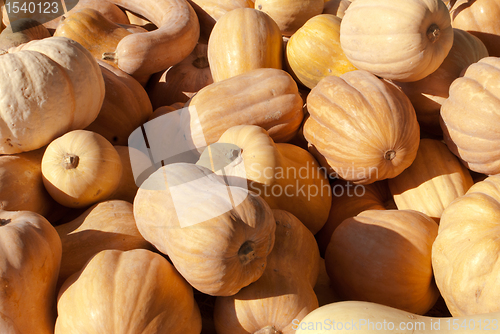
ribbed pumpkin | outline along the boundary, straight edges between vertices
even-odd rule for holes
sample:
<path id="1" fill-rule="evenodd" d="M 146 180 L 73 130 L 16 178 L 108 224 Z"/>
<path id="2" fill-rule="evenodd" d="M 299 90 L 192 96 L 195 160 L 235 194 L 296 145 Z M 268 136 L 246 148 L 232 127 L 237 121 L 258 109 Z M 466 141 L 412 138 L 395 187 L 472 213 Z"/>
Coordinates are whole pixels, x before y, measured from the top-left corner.
<path id="1" fill-rule="evenodd" d="M 473 185 L 464 196 L 459 197 L 446 208 L 442 214 L 438 234 L 432 249 L 432 263 L 437 285 L 440 290 L 448 308 L 453 316 L 467 316 L 500 311 L 499 301 L 498 281 L 500 266 L 498 255 L 500 251 L 500 176 L 494 175 Z"/>
<path id="2" fill-rule="evenodd" d="M 0 154 L 10 154 L 37 149 L 48 144 L 54 139 L 71 130 L 82 129 L 91 123 L 97 116 L 104 100 L 105 88 L 103 78 L 97 62 L 88 51 L 76 42 L 64 37 L 51 37 L 38 40 L 34 40 L 9 50 L 6 54 L 0 55 L 0 89 L 2 96 L 0 103 Z"/>
<path id="3" fill-rule="evenodd" d="M 472 1 L 468 0 L 460 0 L 454 2 L 453 6 L 450 10 L 452 18 L 452 26 L 469 32 L 479 38 L 485 45 L 490 56 L 500 57 L 500 22 L 498 18 L 500 15 L 500 1 L 496 0 L 476 0 Z"/>
<path id="4" fill-rule="evenodd" d="M 267 257 L 274 244 L 276 226 L 271 209 L 262 198 L 237 186 L 228 186 L 221 177 L 204 167 L 187 163 L 175 163 L 161 167 L 148 177 L 141 186 L 134 200 L 134 215 L 138 229 L 145 239 L 153 244 L 158 250 L 167 255 L 180 273 L 194 288 L 209 295 L 224 296 L 234 295 L 242 288 L 257 280 L 264 272 Z"/>
<path id="5" fill-rule="evenodd" d="M 433 306 L 439 296 L 439 292 L 434 281 L 431 259 L 432 246 L 438 232 L 438 226 L 434 220 L 422 213 L 411 210 L 366 210 L 354 217 L 344 220 L 333 233 L 332 238 L 325 255 L 325 263 L 328 274 L 332 280 L 332 285 L 343 300 L 356 300 L 373 302 L 393 307 L 417 314 L 424 314 Z"/>
<path id="6" fill-rule="evenodd" d="M 223 173 L 230 177 L 238 177 L 248 180 L 248 188 L 264 199 L 272 209 L 279 209 L 288 211 L 296 217 L 314 234 L 325 224 L 331 204 L 331 188 L 325 173 L 311 154 L 307 151 L 294 145 L 286 143 L 275 143 L 263 128 L 250 125 L 239 125 L 231 128 L 224 132 L 217 142 L 207 147 L 197 164 L 208 168 L 219 174 Z M 234 164 L 227 164 L 227 157 L 235 157 Z"/>
<path id="7" fill-rule="evenodd" d="M 388 180 L 389 187 L 393 196 L 398 209 L 403 210 L 410 209 L 422 212 L 439 222 L 442 212 L 452 201 L 466 193 L 473 183 L 470 173 L 460 161 L 452 154 L 444 143 L 438 140 L 432 139 L 421 139 L 415 160 L 409 167 L 396 177 Z"/>
<path id="8" fill-rule="evenodd" d="M 324 0 L 289 0 L 285 2 L 277 0 L 255 0 L 254 7 L 255 8 L 268 14 L 277 24 L 283 36 L 290 36 L 303 26 L 306 21 L 313 17 L 322 13 L 324 5 Z"/>
<path id="9" fill-rule="evenodd" d="M 340 45 L 340 29 L 341 19 L 334 15 L 328 14 L 321 14 L 311 18 L 292 35 L 286 46 L 286 53 L 287 61 L 294 76 L 304 85 L 312 89 L 323 77 L 331 75 L 339 76 L 346 72 L 351 71 L 356 69 L 346 57 Z"/>
<path id="10" fill-rule="evenodd" d="M 108 198 L 118 187 L 122 173 L 122 167 L 121 160 L 116 150 L 109 141 L 100 135 L 91 131 L 83 130 L 75 130 L 67 133 L 51 142 L 44 153 L 41 164 L 44 185 L 51 196 L 59 203 L 65 206 L 75 208 L 83 208 Z"/>
<path id="11" fill-rule="evenodd" d="M 420 80 L 412 82 L 395 82 L 409 98 L 416 111 L 417 118 L 422 130 L 438 135 L 442 135 L 442 130 L 439 123 L 440 109 L 443 102 L 449 95 L 449 89 L 452 82 L 459 77 L 462 71 L 467 67 L 483 58 L 488 56 L 488 52 L 481 40 L 466 31 L 454 28 L 454 33 L 453 46 L 441 65 L 438 69 L 426 77 Z"/>
<path id="12" fill-rule="evenodd" d="M 266 129 L 275 142 L 285 142 L 294 137 L 303 119 L 303 113 L 302 108 L 303 102 L 296 83 L 289 74 L 282 70 L 270 68 L 261 68 L 209 85 L 202 89 L 184 105 L 197 114 L 201 128 L 207 144 L 215 143 L 226 129 L 236 125 L 257 125 Z M 201 135 L 194 127 L 190 130 L 193 136 Z"/>
<path id="13" fill-rule="evenodd" d="M 498 85 L 500 78 L 500 57 L 486 57 L 469 66 L 462 77 L 458 78 L 451 84 L 448 97 L 443 103 L 441 109 L 441 124 L 445 141 L 451 151 L 460 158 L 467 168 L 473 171 L 489 175 L 500 173 L 500 124 L 498 120 L 500 116 L 500 91 Z"/>
<path id="14" fill-rule="evenodd" d="M 357 183 L 367 184 L 380 180 L 397 176 L 413 162 L 418 148 L 420 132 L 414 109 L 406 95 L 394 85 L 366 71 L 356 70 L 344 74 L 339 77 L 333 76 L 325 77 L 312 89 L 307 98 L 307 108 L 310 115 L 304 123 L 304 136 L 310 145 L 310 151 L 318 160 L 322 166 L 329 169 L 329 174 L 337 175 L 341 178 Z"/>
<path id="15" fill-rule="evenodd" d="M 276 221 L 276 233 L 275 246 L 269 255 L 266 269 L 261 277 L 255 282 L 241 290 L 236 295 L 227 297 L 217 297 L 214 310 L 214 322 L 218 334 L 236 334 L 257 333 L 292 334 L 296 331 L 293 329 L 294 321 L 299 321 L 310 312 L 318 307 L 318 301 L 313 289 L 319 273 L 320 258 L 318 248 L 313 235 L 298 219 L 287 211 L 279 210 L 272 210 Z"/>
<path id="16" fill-rule="evenodd" d="M 199 309 L 193 297 L 193 289 L 164 257 L 148 250 L 137 249 L 128 251 L 112 250 L 104 250 L 92 257 L 82 270 L 69 278 L 60 290 L 57 304 L 58 316 L 55 327 L 54 334 L 85 333 L 92 334 L 107 333 L 112 334 L 127 333 L 137 333 L 150 334 L 161 333 L 184 334 L 199 334 L 201 330 L 201 318 Z"/>
<path id="17" fill-rule="evenodd" d="M 271 68 L 282 69 L 282 61 L 283 53 L 282 36 L 278 26 L 268 14 L 253 8 L 238 8 L 228 12 L 217 21 L 210 35 L 208 43 L 208 60 L 214 82 L 218 82 L 255 69 L 264 68 Z"/>
<path id="18" fill-rule="evenodd" d="M 353 65 L 360 69 L 367 70 L 380 77 L 406 82 L 420 80 L 435 71 L 442 63 L 452 46 L 453 40 L 453 33 L 450 14 L 445 4 L 440 0 L 403 0 L 395 2 L 391 0 L 357 0 L 352 2 L 345 12 L 340 29 L 340 42 L 344 52 Z"/>
<path id="19" fill-rule="evenodd" d="M 61 258 L 61 242 L 53 226 L 42 216 L 36 213 L 28 211 L 8 211 L 0 210 L 0 280 L 1 284 L 0 297 L 0 328 L 4 334 L 21 334 L 30 333 L 53 334 L 56 317 L 55 307 L 56 297 L 56 284 Z"/>

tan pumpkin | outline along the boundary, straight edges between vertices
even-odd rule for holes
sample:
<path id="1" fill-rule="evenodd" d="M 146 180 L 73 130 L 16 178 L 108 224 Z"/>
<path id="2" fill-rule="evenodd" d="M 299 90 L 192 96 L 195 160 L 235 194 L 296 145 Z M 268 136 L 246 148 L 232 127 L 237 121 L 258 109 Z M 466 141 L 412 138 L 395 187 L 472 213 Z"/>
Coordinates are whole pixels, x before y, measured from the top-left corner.
<path id="1" fill-rule="evenodd" d="M 210 35 L 208 42 L 208 60 L 213 80 L 217 82 L 260 68 L 269 68 L 282 69 L 283 46 L 281 33 L 277 24 L 268 14 L 253 8 L 238 8 L 228 12 L 217 21 Z"/>
<path id="2" fill-rule="evenodd" d="M 124 251 L 141 248 L 148 249 L 153 249 L 152 245 L 143 239 L 137 228 L 133 214 L 133 206 L 130 202 L 119 200 L 108 200 L 93 205 L 76 218 L 69 222 L 56 226 L 56 230 L 61 240 L 62 246 L 62 257 L 58 280 L 59 288 L 65 280 L 70 276 L 83 268 L 87 261 L 100 251 L 108 249 L 115 249 Z"/>
<path id="3" fill-rule="evenodd" d="M 455 1 L 450 11 L 452 19 L 452 26 L 469 32 L 479 38 L 485 45 L 490 56 L 500 57 L 500 23 L 498 19 L 500 12 L 500 2 L 497 0 L 477 0 L 473 1 L 465 0 Z"/>
<path id="4" fill-rule="evenodd" d="M 51 196 L 59 203 L 65 206 L 75 208 L 83 208 L 105 199 L 115 191 L 120 181 L 122 173 L 122 166 L 120 157 L 112 144 L 99 134 L 85 130 L 74 130 L 56 139 L 49 144 L 42 158 L 41 167 L 45 187 Z"/>
<path id="5" fill-rule="evenodd" d="M 48 219 L 55 207 L 55 202 L 45 189 L 42 179 L 41 162 L 45 148 L 42 148 L 37 150 L 33 151 L 10 155 L 4 155 L 0 156 L 0 209 L 11 211 L 29 211 L 37 213 Z"/>
<path id="6" fill-rule="evenodd" d="M 198 43 L 192 53 L 182 61 L 165 71 L 152 75 L 146 87 L 150 99 L 154 110 L 162 106 L 167 106 L 179 102 L 185 103 L 197 92 L 204 87 L 214 82 L 213 81 L 208 62 L 207 53 L 207 44 Z"/>
<path id="7" fill-rule="evenodd" d="M 96 119 L 84 129 L 98 133 L 104 137 L 114 145 L 127 145 L 130 134 L 137 128 L 146 122 L 152 113 L 153 109 L 147 93 L 140 83 L 128 74 L 102 61 L 98 61 L 104 78 L 106 92 L 102 106 Z"/>
<path id="8" fill-rule="evenodd" d="M 439 292 L 434 281 L 431 259 L 432 245 L 437 235 L 438 226 L 434 220 L 422 213 L 411 210 L 366 210 L 354 217 L 344 220 L 333 233 L 332 238 L 325 255 L 325 262 L 327 271 L 333 286 L 343 300 L 356 300 L 373 302 L 393 307 L 413 313 L 424 314 L 433 306 L 439 296 Z"/>
<path id="9" fill-rule="evenodd" d="M 104 53 L 113 52 L 122 38 L 133 33 L 117 24 L 109 20 L 102 14 L 98 10 L 90 8 L 81 8 L 79 10 L 63 15 L 54 33 L 54 36 L 60 36 L 69 38 L 76 41 L 88 50 L 97 59 L 102 59 Z M 112 61 L 106 61 L 110 64 L 117 67 L 118 65 Z"/>
<path id="10" fill-rule="evenodd" d="M 225 131 L 217 142 L 208 146 L 202 154 L 197 164 L 208 168 L 220 175 L 248 180 L 248 188 L 264 199 L 272 209 L 279 209 L 288 211 L 296 217 L 314 234 L 319 231 L 326 221 L 331 204 L 331 189 L 325 172 L 309 152 L 292 144 L 284 143 L 275 143 L 269 136 L 266 130 L 258 126 L 247 125 L 233 126 Z M 226 157 L 235 157 L 234 163 Z"/>
<path id="11" fill-rule="evenodd" d="M 313 235 L 298 219 L 287 211 L 279 210 L 272 210 L 276 221 L 276 233 L 275 246 L 269 255 L 266 269 L 261 277 L 255 282 L 241 290 L 236 295 L 225 297 L 217 297 L 213 315 L 216 330 L 218 334 L 234 333 L 270 333 L 283 334 L 294 333 L 293 321 L 299 320 L 318 307 L 318 300 L 313 289 L 319 273 L 320 258 L 318 248 Z"/>
<path id="12" fill-rule="evenodd" d="M 359 69 L 367 70 L 380 77 L 406 82 L 420 80 L 435 71 L 442 63 L 452 46 L 453 40 L 453 33 L 450 14 L 445 4 L 440 0 L 406 0 L 395 2 L 391 0 L 356 0 L 351 3 L 343 16 L 340 31 L 340 43 L 345 54 L 352 64 Z"/>
<path id="13" fill-rule="evenodd" d="M 138 79 L 141 83 L 152 74 L 166 69 L 171 66 L 180 62 L 192 52 L 199 38 L 199 23 L 192 7 L 184 0 L 110 0 L 112 3 L 142 16 L 159 28 L 146 33 L 128 35 L 119 42 L 115 51 L 105 55 L 103 59 L 115 61 L 119 68 Z"/>
<path id="14" fill-rule="evenodd" d="M 394 178 L 388 180 L 388 184 L 398 209 L 403 210 L 409 209 L 419 211 L 425 214 L 439 222 L 442 212 L 452 201 L 466 193 L 473 183 L 470 173 L 450 151 L 444 143 L 438 140 L 432 139 L 421 139 L 416 158 L 410 166 L 400 174 Z"/>
<path id="15" fill-rule="evenodd" d="M 57 304 L 58 316 L 55 327 L 55 334 L 71 333 L 75 331 L 95 334 L 104 332 L 114 334 L 129 332 L 148 334 L 161 333 L 184 334 L 197 334 L 201 332 L 201 318 L 199 309 L 193 297 L 193 290 L 168 261 L 159 254 L 143 249 L 137 249 L 128 251 L 114 250 L 104 250 L 93 256 L 81 271 L 71 276 L 64 284 L 60 291 Z"/>
<path id="16" fill-rule="evenodd" d="M 334 231 L 345 219 L 354 217 L 365 210 L 376 210 L 397 209 L 396 205 L 391 194 L 386 180 L 379 181 L 366 185 L 357 185 L 345 180 L 336 180 L 331 184 L 332 192 L 332 202 L 329 214 L 327 220 L 322 228 L 315 235 L 320 250 L 320 254 L 324 257 L 325 252 Z"/>
<path id="17" fill-rule="evenodd" d="M 322 13 L 324 5 L 324 0 L 290 0 L 285 2 L 276 0 L 255 0 L 253 7 L 268 14 L 277 24 L 283 36 L 291 36 L 311 18 Z"/>
<path id="18" fill-rule="evenodd" d="M 289 74 L 282 70 L 270 68 L 261 68 L 209 85 L 202 89 L 187 102 L 185 106 L 189 108 L 190 113 L 196 113 L 198 119 L 207 144 L 215 143 L 226 129 L 236 125 L 258 125 L 267 130 L 272 139 L 276 142 L 285 142 L 294 137 L 303 119 L 303 113 L 302 108 L 303 102 L 296 83 Z M 200 136 L 199 130 L 193 127 L 189 130 L 193 136 Z"/>
<path id="19" fill-rule="evenodd" d="M 322 166 L 329 169 L 329 174 L 360 184 L 367 184 L 376 181 L 397 176 L 414 161 L 418 147 L 420 132 L 414 109 L 408 98 L 399 88 L 388 82 L 380 79 L 367 71 L 357 70 L 343 74 L 339 77 L 333 76 L 325 77 L 312 89 L 307 98 L 307 107 L 310 115 L 304 123 L 304 136 L 310 145 L 310 151 L 318 160 Z"/>
<path id="20" fill-rule="evenodd" d="M 351 2 L 352 1 L 346 0 L 329 0 L 324 2 L 323 14 L 330 14 L 335 15 L 340 18 L 343 18 L 344 15 Z"/>
<path id="21" fill-rule="evenodd" d="M 438 69 L 426 77 L 420 80 L 412 82 L 395 82 L 409 98 L 416 111 L 417 118 L 422 130 L 426 131 L 433 134 L 442 135 L 442 130 L 439 123 L 440 108 L 445 99 L 449 97 L 449 89 L 452 82 L 460 76 L 462 71 L 467 67 L 483 58 L 488 56 L 488 52 L 481 40 L 466 31 L 454 28 L 453 46 L 441 65 Z"/>
<path id="22" fill-rule="evenodd" d="M 196 289 L 209 295 L 224 296 L 234 295 L 242 288 L 257 280 L 264 272 L 267 257 L 274 244 L 276 226 L 271 209 L 262 198 L 237 186 L 227 186 L 224 179 L 204 167 L 187 163 L 175 163 L 161 167 L 148 177 L 140 187 L 134 201 L 134 214 L 139 232 L 160 251 L 168 256 L 181 275 Z"/>
<path id="23" fill-rule="evenodd" d="M 11 334 L 37 333 L 44 334 L 53 334 L 56 317 L 55 307 L 56 297 L 56 284 L 61 258 L 61 242 L 53 226 L 42 216 L 36 213 L 28 211 L 8 211 L 0 210 L 0 256 L 1 260 L 0 277 L 1 286 L 0 295 L 0 327 L 2 333 Z"/>
<path id="24" fill-rule="evenodd" d="M 497 256 L 500 249 L 499 236 L 500 208 L 500 176 L 494 175 L 473 185 L 466 194 L 453 201 L 444 211 L 441 218 L 438 234 L 432 249 L 432 263 L 437 284 L 449 310 L 454 317 L 488 313 L 499 311 L 498 274 L 500 270 L 500 264 Z"/>
<path id="25" fill-rule="evenodd" d="M 62 37 L 51 37 L 40 40 L 35 40 L 10 49 L 8 53 L 0 55 L 0 75 L 3 79 L 0 83 L 2 98 L 0 102 L 0 154 L 8 154 L 34 150 L 47 145 L 52 140 L 71 130 L 84 128 L 96 118 L 104 99 L 105 90 L 104 81 L 97 62 L 88 51 L 75 41 Z"/>
<path id="26" fill-rule="evenodd" d="M 496 120 L 500 109 L 500 93 L 497 83 L 500 79 L 500 57 L 486 57 L 469 66 L 462 77 L 456 79 L 451 85 L 449 91 L 449 96 L 443 103 L 441 108 L 440 119 L 444 140 L 448 147 L 465 165 L 470 170 L 488 175 L 500 173 L 500 152 L 498 143 L 499 135 L 499 124 Z"/>
<path id="27" fill-rule="evenodd" d="M 1 30 L 0 39 L 0 53 L 7 51 L 10 47 L 14 47 L 32 40 L 36 40 L 46 38 L 51 36 L 51 35 L 47 28 L 39 23 L 39 22 L 32 19 L 27 18 L 17 20 L 11 25 L 10 25 L 3 30 Z"/>
<path id="28" fill-rule="evenodd" d="M 346 57 L 340 45 L 340 29 L 341 19 L 336 16 L 329 14 L 320 14 L 311 18 L 292 35 L 286 46 L 286 53 L 287 61 L 294 76 L 304 85 L 312 89 L 323 77 L 332 75 L 339 76 L 345 73 L 356 69 Z"/>

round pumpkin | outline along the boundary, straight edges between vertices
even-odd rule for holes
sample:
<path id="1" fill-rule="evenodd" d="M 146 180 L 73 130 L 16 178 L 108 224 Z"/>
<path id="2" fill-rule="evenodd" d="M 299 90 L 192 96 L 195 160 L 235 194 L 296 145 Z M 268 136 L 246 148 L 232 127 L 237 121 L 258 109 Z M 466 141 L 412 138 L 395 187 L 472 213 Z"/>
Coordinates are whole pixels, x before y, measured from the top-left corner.
<path id="1" fill-rule="evenodd" d="M 442 212 L 452 201 L 466 193 L 473 183 L 472 177 L 469 172 L 465 167 L 450 151 L 444 143 L 438 140 L 432 139 L 421 139 L 416 158 L 410 166 L 400 174 L 394 178 L 388 180 L 388 185 L 398 209 L 403 210 L 409 209 L 419 211 L 425 214 L 439 222 Z"/>
<path id="2" fill-rule="evenodd" d="M 440 122 L 445 142 L 449 148 L 465 165 L 469 170 L 489 175 L 500 173 L 500 147 L 499 143 L 500 135 L 500 123 L 496 121 L 500 114 L 500 92 L 497 84 L 500 79 L 500 57 L 485 57 L 468 67 L 462 77 L 456 79 L 451 85 L 449 91 L 449 97 L 442 103 L 440 115 Z"/>
<path id="3" fill-rule="evenodd" d="M 453 46 L 441 65 L 438 69 L 426 77 L 420 80 L 412 82 L 395 82 L 403 91 L 407 95 L 415 109 L 416 113 L 421 129 L 432 134 L 442 135 L 442 130 L 439 123 L 441 105 L 449 95 L 449 89 L 452 82 L 459 77 L 465 68 L 483 58 L 488 56 L 488 52 L 481 40 L 466 31 L 454 28 Z"/>
<path id="4" fill-rule="evenodd" d="M 341 19 L 334 15 L 328 14 L 320 14 L 311 18 L 292 35 L 286 46 L 286 53 L 287 61 L 294 76 L 303 84 L 311 89 L 324 77 L 331 75 L 339 76 L 345 73 L 356 69 L 346 57 L 340 45 L 340 29 Z"/>
<path id="5" fill-rule="evenodd" d="M 359 184 L 367 184 L 380 180 L 397 176 L 414 161 L 418 147 L 420 131 L 414 108 L 406 95 L 394 85 L 364 70 L 355 70 L 339 76 L 326 76 L 312 89 L 307 98 L 307 108 L 310 115 L 304 123 L 304 135 L 310 146 L 311 153 L 317 158 L 321 165 L 329 170 L 328 174 Z"/>
<path id="6" fill-rule="evenodd" d="M 42 215 L 29 211 L 8 211 L 0 210 L 0 280 L 1 284 L 0 295 L 0 328 L 3 333 L 23 334 L 28 333 L 53 334 L 56 317 L 56 284 L 61 258 L 61 241 L 54 227 Z M 2 331 L 7 328 L 14 329 L 17 331 Z"/>
<path id="7" fill-rule="evenodd" d="M 253 7 L 268 14 L 277 24 L 283 36 L 290 36 L 298 30 L 308 20 L 313 17 L 322 13 L 324 5 L 324 0 L 289 0 L 285 2 L 277 0 L 256 0 Z"/>
<path id="8" fill-rule="evenodd" d="M 381 77 L 405 82 L 420 80 L 435 71 L 441 64 L 452 47 L 453 39 L 453 33 L 450 14 L 445 4 L 440 0 L 427 0 L 423 1 L 405 0 L 395 2 L 391 0 L 356 0 L 351 3 L 343 16 L 340 31 L 340 43 L 345 54 L 353 65 Z"/>
<path id="9" fill-rule="evenodd" d="M 263 199 L 240 187 L 227 185 L 222 177 L 215 174 L 205 167 L 187 163 L 173 163 L 161 167 L 149 176 L 141 185 L 134 200 L 134 215 L 139 232 L 161 252 L 167 255 L 181 275 L 196 289 L 209 295 L 222 296 L 234 295 L 242 288 L 257 280 L 263 274 L 268 256 L 274 244 L 276 226 L 271 209 Z"/>
<path id="10" fill-rule="evenodd" d="M 500 250 L 500 242 L 498 237 L 500 232 L 500 175 L 493 175 L 475 184 L 463 195 L 450 204 L 442 213 L 438 234 L 432 249 L 432 264 L 437 285 L 451 314 L 456 317 L 500 311 L 498 300 L 500 296 L 498 289 L 498 279 L 500 271 L 500 264 L 498 257 Z"/>
<path id="11" fill-rule="evenodd" d="M 71 130 L 82 129 L 90 124 L 97 116 L 104 100 L 105 88 L 103 78 L 97 62 L 89 51 L 76 42 L 64 37 L 51 37 L 38 40 L 34 40 L 11 49 L 6 54 L 0 55 L 0 70 L 2 98 L 0 102 L 0 154 L 8 154 L 34 150 L 46 145 L 54 139 Z"/>
<path id="12" fill-rule="evenodd" d="M 228 12 L 217 21 L 210 35 L 208 42 L 208 60 L 212 77 L 215 83 L 255 69 L 264 68 L 271 68 L 282 69 L 283 45 L 281 32 L 277 24 L 268 14 L 253 8 L 238 8 Z"/>
<path id="13" fill-rule="evenodd" d="M 65 206 L 75 208 L 83 208 L 105 199 L 113 193 L 118 186 L 122 175 L 122 166 L 120 157 L 112 144 L 99 134 L 85 130 L 73 130 L 56 139 L 49 144 L 43 156 L 41 164 L 44 185 L 51 196 L 59 203 Z"/>
<path id="14" fill-rule="evenodd" d="M 490 56 L 500 57 L 500 22 L 498 18 L 500 15 L 500 1 L 496 0 L 461 0 L 455 1 L 450 11 L 452 19 L 452 26 L 469 32 L 479 38 L 485 45 Z"/>
<path id="15" fill-rule="evenodd" d="M 411 210 L 366 210 L 354 217 L 346 219 L 335 229 L 325 255 L 325 263 L 328 274 L 332 281 L 332 285 L 343 300 L 354 300 L 374 302 L 418 314 L 424 314 L 432 307 L 438 298 L 439 291 L 435 284 L 431 262 L 431 256 L 432 246 L 438 232 L 438 226 L 434 220 L 422 213 Z"/>
<path id="16" fill-rule="evenodd" d="M 114 250 L 103 250 L 91 258 L 84 268 L 66 280 L 59 293 L 57 304 L 58 314 L 54 334 L 62 334 L 76 332 L 95 334 L 106 332 L 111 334 L 128 333 L 150 333 L 199 334 L 201 330 L 201 318 L 199 309 L 193 297 L 193 289 L 163 256 L 142 248 L 128 251 Z"/>

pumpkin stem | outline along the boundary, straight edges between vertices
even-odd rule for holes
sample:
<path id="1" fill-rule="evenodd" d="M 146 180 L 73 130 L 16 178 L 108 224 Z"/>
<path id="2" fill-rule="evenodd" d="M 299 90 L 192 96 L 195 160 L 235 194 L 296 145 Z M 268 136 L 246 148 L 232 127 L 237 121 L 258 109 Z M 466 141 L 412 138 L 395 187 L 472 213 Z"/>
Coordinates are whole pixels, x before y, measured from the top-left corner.
<path id="1" fill-rule="evenodd" d="M 432 43 L 436 42 L 439 38 L 440 34 L 440 30 L 438 25 L 436 24 L 431 24 L 427 30 L 427 37 L 430 41 Z"/>
<path id="2" fill-rule="evenodd" d="M 4 226 L 10 223 L 11 221 L 11 219 L 0 219 L 0 226 Z"/>
<path id="3" fill-rule="evenodd" d="M 245 241 L 241 246 L 238 251 L 238 255 L 242 264 L 245 265 L 251 262 L 255 259 L 256 255 L 254 247 L 255 246 L 253 242 L 251 241 Z"/>
<path id="4" fill-rule="evenodd" d="M 73 169 L 77 167 L 79 163 L 79 158 L 77 155 L 71 154 L 65 154 L 65 156 L 63 158 L 63 165 L 65 169 Z"/>
<path id="5" fill-rule="evenodd" d="M 385 152 L 384 157 L 385 159 L 390 161 L 394 159 L 396 157 L 396 153 L 393 149 L 389 150 Z"/>
<path id="6" fill-rule="evenodd" d="M 256 334 L 282 334 L 282 332 L 277 330 L 274 326 L 267 326 L 253 333 Z"/>
<path id="7" fill-rule="evenodd" d="M 118 60 L 116 56 L 116 52 L 104 52 L 102 55 L 102 60 L 109 61 L 116 63 L 118 62 Z"/>

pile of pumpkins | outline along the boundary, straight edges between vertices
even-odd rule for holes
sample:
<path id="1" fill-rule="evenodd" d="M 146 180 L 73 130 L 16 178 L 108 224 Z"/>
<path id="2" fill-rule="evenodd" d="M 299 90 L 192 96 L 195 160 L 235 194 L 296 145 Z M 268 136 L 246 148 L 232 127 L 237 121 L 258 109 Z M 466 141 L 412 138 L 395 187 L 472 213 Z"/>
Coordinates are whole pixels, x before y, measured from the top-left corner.
<path id="1" fill-rule="evenodd" d="M 327 333 L 318 324 L 365 319 L 399 322 L 412 319 L 431 325 L 433 317 L 449 317 L 465 331 L 498 330 L 500 259 L 500 20 L 500 0 L 254 0 L 82 0 L 55 19 L 21 8 L 11 23 L 11 1 L 2 2 L 0 22 L 0 334 L 134 333 L 256 333 Z"/>

